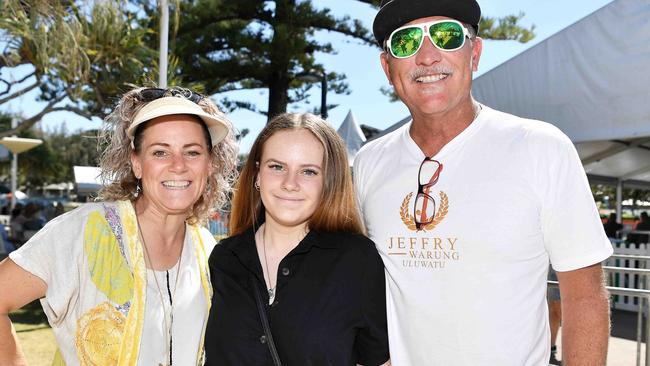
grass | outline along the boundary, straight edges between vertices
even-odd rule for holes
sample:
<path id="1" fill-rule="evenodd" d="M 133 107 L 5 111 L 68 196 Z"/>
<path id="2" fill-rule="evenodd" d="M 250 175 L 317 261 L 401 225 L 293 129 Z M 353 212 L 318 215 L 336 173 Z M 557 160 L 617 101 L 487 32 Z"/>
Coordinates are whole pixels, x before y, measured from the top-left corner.
<path id="1" fill-rule="evenodd" d="M 22 349 L 30 366 L 47 366 L 51 365 L 56 349 L 56 344 L 55 339 L 39 301 L 35 301 L 14 312 L 9 315 L 15 328 Z"/>

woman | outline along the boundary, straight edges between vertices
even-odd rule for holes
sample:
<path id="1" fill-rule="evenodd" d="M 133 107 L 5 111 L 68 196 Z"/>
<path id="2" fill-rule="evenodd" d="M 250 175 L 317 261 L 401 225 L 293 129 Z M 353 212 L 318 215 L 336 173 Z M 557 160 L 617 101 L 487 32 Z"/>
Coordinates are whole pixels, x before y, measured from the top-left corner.
<path id="1" fill-rule="evenodd" d="M 230 221 L 231 237 L 218 244 L 209 259 L 214 296 L 206 333 L 206 360 L 208 365 L 279 365 L 271 358 L 274 352 L 284 365 L 381 365 L 388 361 L 385 300 L 385 284 L 383 264 L 372 242 L 363 235 L 363 228 L 354 200 L 346 149 L 340 137 L 326 122 L 311 114 L 284 114 L 275 118 L 263 129 L 253 145 L 237 186 Z M 270 323 L 269 331 L 265 332 L 261 315 Z"/>
<path id="2" fill-rule="evenodd" d="M 208 230 L 197 226 L 207 218 L 208 210 L 225 202 L 234 174 L 236 152 L 231 124 L 209 99 L 185 89 L 139 88 L 126 93 L 106 120 L 104 136 L 108 143 L 101 160 L 102 176 L 112 182 L 99 193 L 104 203 L 87 204 L 51 221 L 19 250 L 14 252 L 0 266 L 0 364 L 19 364 L 24 361 L 11 329 L 7 313 L 39 298 L 59 345 L 54 365 L 196 365 L 202 362 L 202 340 L 210 304 L 211 288 L 208 276 L 207 257 L 215 243 Z"/>

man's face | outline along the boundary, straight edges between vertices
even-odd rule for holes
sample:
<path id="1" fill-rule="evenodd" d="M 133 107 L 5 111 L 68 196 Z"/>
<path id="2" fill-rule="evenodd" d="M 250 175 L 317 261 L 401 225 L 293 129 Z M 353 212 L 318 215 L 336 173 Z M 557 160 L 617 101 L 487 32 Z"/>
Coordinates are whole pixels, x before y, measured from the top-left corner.
<path id="1" fill-rule="evenodd" d="M 462 48 L 454 51 L 442 51 L 435 47 L 429 38 L 425 37 L 422 46 L 416 54 L 408 58 L 398 59 L 386 52 L 381 54 L 381 63 L 389 81 L 394 87 L 397 94 L 406 105 L 414 116 L 439 115 L 451 111 L 465 103 L 471 103 L 470 95 L 472 76 L 473 71 L 477 70 L 482 48 L 482 40 L 477 37 L 473 40 L 466 39 Z M 447 19 L 448 17 L 434 16 L 418 19 L 407 24 L 415 24 Z"/>

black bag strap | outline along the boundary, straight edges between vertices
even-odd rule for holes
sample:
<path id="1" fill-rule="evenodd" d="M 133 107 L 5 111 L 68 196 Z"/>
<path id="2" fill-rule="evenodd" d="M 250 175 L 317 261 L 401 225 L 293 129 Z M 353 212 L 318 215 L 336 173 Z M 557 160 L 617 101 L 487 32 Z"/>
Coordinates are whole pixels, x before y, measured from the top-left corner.
<path id="1" fill-rule="evenodd" d="M 266 311 L 264 307 L 255 276 L 252 272 L 251 274 L 251 283 L 255 296 L 258 310 L 266 338 L 266 342 L 268 346 L 273 362 L 275 366 L 282 366 L 282 364 L 275 346 L 270 327 L 267 316 Z"/>

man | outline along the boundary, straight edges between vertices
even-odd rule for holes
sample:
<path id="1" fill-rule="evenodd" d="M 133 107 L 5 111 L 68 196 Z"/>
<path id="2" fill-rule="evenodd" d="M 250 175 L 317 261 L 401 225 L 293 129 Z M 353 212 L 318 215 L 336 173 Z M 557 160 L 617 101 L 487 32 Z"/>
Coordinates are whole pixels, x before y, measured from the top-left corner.
<path id="1" fill-rule="evenodd" d="M 580 160 L 570 140 L 555 127 L 543 122 L 522 119 L 479 104 L 471 96 L 472 73 L 478 69 L 483 40 L 476 36 L 481 12 L 476 0 L 384 0 L 374 21 L 373 34 L 386 51 L 381 54 L 381 64 L 396 93 L 409 109 L 413 120 L 401 128 L 364 146 L 355 160 L 355 186 L 368 230 L 383 257 L 387 272 L 387 307 L 392 365 L 536 365 L 548 365 L 550 340 L 546 299 L 546 281 L 549 259 L 558 276 L 562 296 L 563 330 L 563 359 L 566 365 L 605 365 L 609 324 L 607 294 L 604 288 L 600 263 L 613 252 L 605 236 Z"/>

